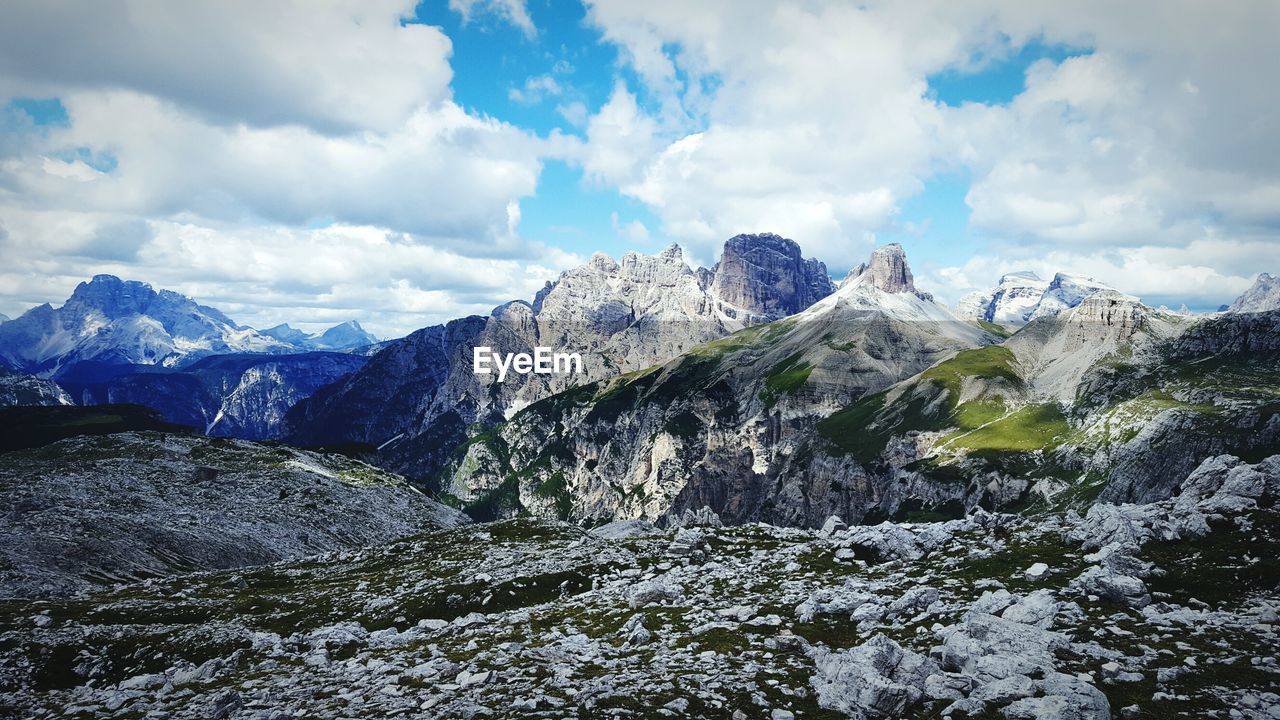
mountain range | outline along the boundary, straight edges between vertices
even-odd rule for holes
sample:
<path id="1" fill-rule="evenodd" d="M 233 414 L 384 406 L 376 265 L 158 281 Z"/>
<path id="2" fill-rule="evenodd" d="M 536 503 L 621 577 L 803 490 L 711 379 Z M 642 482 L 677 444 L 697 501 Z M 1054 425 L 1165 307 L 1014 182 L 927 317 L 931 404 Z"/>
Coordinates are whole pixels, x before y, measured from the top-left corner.
<path id="1" fill-rule="evenodd" d="M 976 291 L 961 298 L 957 305 L 957 311 L 964 317 L 1008 327 L 1018 327 L 1039 317 L 1047 317 L 1078 305 L 1088 296 L 1101 290 L 1115 290 L 1088 277 L 1058 273 L 1049 281 L 1043 281 L 1032 271 L 1022 271 L 1002 275 L 996 287 L 982 291 Z"/>
<path id="2" fill-rule="evenodd" d="M 86 366 L 151 365 L 173 369 L 210 355 L 247 353 L 282 354 L 319 349 L 352 351 L 378 342 L 352 320 L 313 337 L 283 325 L 264 333 L 236 323 L 221 312 L 170 290 L 155 291 L 148 283 L 122 280 L 112 275 L 99 275 L 78 285 L 65 303 L 57 309 L 46 303 L 0 325 L 0 363 L 10 369 L 56 380 L 84 373 Z"/>
<path id="3" fill-rule="evenodd" d="M 914 288 L 901 247 L 886 246 L 832 295 L 791 317 L 704 344 L 665 364 L 577 388 L 525 408 L 494 430 L 472 435 L 440 479 L 440 489 L 487 514 L 525 512 L 593 521 L 633 517 L 657 520 L 706 505 L 730 521 L 816 526 L 831 514 L 858 521 L 914 513 L 955 517 L 978 505 L 991 508 L 1062 506 L 1097 499 L 1149 501 L 1167 496 L 1175 482 L 1206 457 L 1227 452 L 1253 457 L 1275 452 L 1280 442 L 1280 312 L 1237 313 L 1195 318 L 1148 308 L 1132 297 L 1104 287 L 1084 295 L 1079 280 L 1060 275 L 1021 311 L 1030 319 L 1011 335 L 992 321 L 968 323 Z M 1021 276 L 1003 281 L 999 290 L 1027 286 Z"/>
<path id="4" fill-rule="evenodd" d="M 259 332 L 178 294 L 103 275 L 80 285 L 62 307 L 40 306 L 0 326 L 0 358 L 12 368 L 3 383 L 8 404 L 138 404 L 158 409 L 164 419 L 209 435 L 286 441 L 305 447 L 339 447 L 410 479 L 481 517 L 527 512 L 593 521 L 632 517 L 655 520 L 706 505 L 729 520 L 815 525 L 834 512 L 851 519 L 1053 502 L 1064 493 L 1150 499 L 1162 493 L 1157 467 L 1183 472 L 1213 449 L 1244 453 L 1273 441 L 1269 398 L 1247 384 L 1272 378 L 1247 366 L 1274 351 L 1270 318 L 1278 301 L 1276 279 L 1266 274 L 1225 313 L 1195 317 L 1146 307 L 1137 299 L 1089 278 L 1060 272 L 1046 282 L 1030 272 L 1008 273 L 993 288 L 968 295 L 952 310 L 917 287 L 903 249 L 882 246 L 838 284 L 790 239 L 767 233 L 730 237 L 715 267 L 690 269 L 677 245 L 651 256 L 630 252 L 617 261 L 600 253 L 549 283 L 534 296 L 381 344 L 354 321 L 311 335 L 284 324 Z M 539 346 L 583 355 L 581 375 L 477 375 L 471 367 L 474 347 L 519 354 Z M 1236 404 L 1197 416 L 1207 386 L 1240 396 Z M 1150 449 L 1191 428 L 1178 452 L 1160 454 Z M 1179 369 L 1211 358 L 1195 388 Z"/>
<path id="5" fill-rule="evenodd" d="M 448 462 L 472 426 L 489 427 L 531 403 L 584 383 L 654 366 L 704 343 L 750 326 L 787 317 L 831 293 L 835 287 L 822 263 L 803 257 L 796 242 L 771 234 L 737 236 L 726 242 L 720 262 L 711 268 L 690 269 L 677 245 L 651 257 L 629 252 L 617 262 L 601 253 L 549 283 L 530 302 L 515 301 L 499 306 L 487 317 L 474 316 L 417 331 L 379 353 L 365 367 L 295 406 L 288 415 L 285 438 L 302 445 L 363 444 L 377 449 L 373 461 L 420 480 L 432 477 Z M 538 345 L 583 355 L 583 373 L 571 376 L 541 375 L 512 376 L 504 382 L 472 372 L 473 347 L 489 347 L 501 353 L 531 352 Z"/>
<path id="6" fill-rule="evenodd" d="M 1196 316 L 1151 307 L 1113 288 L 1062 273 L 1046 283 L 1020 272 L 955 310 L 918 287 L 902 247 L 883 245 L 838 284 L 794 243 L 772 234 L 732 237 L 716 267 L 691 269 L 676 246 L 655 255 L 595 256 L 525 300 L 346 353 L 327 350 L 370 340 L 354 323 L 313 337 L 282 325 L 259 333 L 185 298 L 139 284 L 95 278 L 66 305 L 1 325 L 20 370 L 0 369 L 0 413 L 8 432 L 0 458 L 0 715 L 18 717 L 636 717 L 1059 718 L 1280 716 L 1275 648 L 1280 640 L 1280 309 L 1268 274 L 1227 311 Z M 522 353 L 540 345 L 583 353 L 582 375 L 476 375 L 470 366 L 475 347 Z"/>
<path id="7" fill-rule="evenodd" d="M 322 386 L 357 369 L 378 346 L 378 340 L 352 320 L 311 336 L 283 324 L 262 332 L 237 324 L 219 311 L 168 290 L 157 291 L 145 283 L 100 274 L 79 285 L 61 307 L 42 305 L 0 325 L 0 368 L 6 368 L 0 383 L 0 403 L 9 405 L 133 403 L 155 408 L 170 422 L 195 427 L 208 434 L 259 439 L 274 437 L 287 409 Z"/>

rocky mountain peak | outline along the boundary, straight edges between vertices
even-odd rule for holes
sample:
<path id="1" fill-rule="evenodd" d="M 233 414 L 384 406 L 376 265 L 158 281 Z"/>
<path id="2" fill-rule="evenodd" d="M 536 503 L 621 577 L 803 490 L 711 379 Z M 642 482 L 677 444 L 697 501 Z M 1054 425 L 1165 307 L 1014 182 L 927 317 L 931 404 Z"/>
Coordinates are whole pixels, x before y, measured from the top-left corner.
<path id="1" fill-rule="evenodd" d="M 1074 351 L 1086 346 L 1097 349 L 1104 348 L 1115 348 L 1127 343 L 1143 328 L 1147 315 L 1147 308 L 1136 298 L 1114 290 L 1101 290 L 1088 295 L 1075 307 L 1063 314 L 1066 319 L 1065 350 Z"/>
<path id="2" fill-rule="evenodd" d="M 729 306 L 745 311 L 752 316 L 776 319 L 802 311 L 835 290 L 824 263 L 814 259 L 804 259 L 799 245 L 794 241 L 772 233 L 739 234 L 726 241 L 720 261 L 710 272 L 710 292 L 716 299 Z"/>
<path id="3" fill-rule="evenodd" d="M 907 262 L 904 249 L 896 242 L 878 248 L 873 252 L 867 271 L 871 284 L 884 291 L 894 293 L 915 291 L 914 280 Z"/>
<path id="4" fill-rule="evenodd" d="M 916 292 L 913 276 L 907 263 L 905 251 L 900 244 L 890 243 L 874 250 L 868 263 L 863 263 L 852 269 L 844 282 L 848 283 L 855 279 L 861 279 L 863 283 L 868 284 L 882 291 L 891 293 Z"/>
<path id="5" fill-rule="evenodd" d="M 995 287 L 966 294 L 956 305 L 960 316 L 1014 327 L 1021 326 L 1036 318 L 1053 316 L 1065 310 L 1076 307 L 1086 298 L 1098 291 L 1115 291 L 1109 286 L 1088 277 L 1062 272 L 1055 273 L 1051 280 L 1045 281 L 1032 271 L 1018 271 L 1004 274 Z"/>
<path id="6" fill-rule="evenodd" d="M 1240 313 L 1262 312 L 1280 309 L 1280 278 L 1264 272 L 1260 274 L 1253 285 L 1227 308 L 1227 312 Z"/>
<path id="7" fill-rule="evenodd" d="M 323 332 L 316 340 L 319 346 L 329 348 L 351 348 L 368 345 L 378 342 L 377 338 L 368 332 L 355 320 L 350 320 L 334 326 Z"/>
<path id="8" fill-rule="evenodd" d="M 593 254 L 588 262 L 589 267 L 605 273 L 615 273 L 618 269 L 618 264 L 608 254 L 601 252 L 597 252 Z"/>
<path id="9" fill-rule="evenodd" d="M 292 344 L 296 344 L 304 342 L 310 337 L 307 332 L 294 328 L 287 323 L 283 323 L 261 331 L 263 335 L 270 337 Z"/>
<path id="10" fill-rule="evenodd" d="M 113 275 L 100 274 L 95 276 L 90 281 L 79 283 L 66 304 L 71 307 L 80 307 L 97 310 L 110 317 L 145 313 L 147 308 L 158 295 L 148 283 L 137 281 L 125 281 Z"/>
<path id="11" fill-rule="evenodd" d="M 891 243 L 874 249 L 869 262 L 854 267 L 841 284 L 842 287 L 854 283 L 864 286 L 869 286 L 881 291 L 894 294 L 909 293 L 928 301 L 933 301 L 933 295 L 915 289 L 914 279 L 907 261 L 905 251 L 900 244 Z"/>
<path id="12" fill-rule="evenodd" d="M 671 243 L 660 253 L 660 257 L 667 259 L 677 259 L 683 261 L 683 250 L 677 243 Z"/>

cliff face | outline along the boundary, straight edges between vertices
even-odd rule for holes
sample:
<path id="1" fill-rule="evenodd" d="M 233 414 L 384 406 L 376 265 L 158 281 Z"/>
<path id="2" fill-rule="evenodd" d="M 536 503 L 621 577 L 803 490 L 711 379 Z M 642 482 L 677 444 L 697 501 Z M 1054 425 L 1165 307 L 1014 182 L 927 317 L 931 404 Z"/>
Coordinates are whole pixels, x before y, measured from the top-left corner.
<path id="1" fill-rule="evenodd" d="M 169 370 L 140 366 L 111 368 L 108 377 L 63 381 L 74 399 L 84 405 L 105 404 L 140 404 L 157 410 L 167 421 L 196 428 L 210 435 L 260 440 L 278 437 L 286 413 L 295 403 L 363 366 L 367 358 L 358 354 L 314 352 L 288 355 L 237 354 L 212 356 L 198 360 L 180 370 Z"/>
<path id="2" fill-rule="evenodd" d="M 502 515 L 520 506 L 592 520 L 639 517 L 654 520 L 707 504 L 731 523 L 757 519 L 793 525 L 819 524 L 829 513 L 849 511 L 878 491 L 866 482 L 860 488 L 850 467 L 833 460 L 839 481 L 817 480 L 796 469 L 808 457 L 816 423 L 838 409 L 922 371 L 962 350 L 991 344 L 997 340 L 917 293 L 899 248 L 878 252 L 862 272 L 845 282 L 838 291 L 795 316 L 711 342 L 665 364 L 554 396 L 520 411 L 497 432 L 472 439 L 461 459 L 447 472 L 447 490 L 471 506 Z"/>
<path id="3" fill-rule="evenodd" d="M 1227 312 L 1232 313 L 1252 313 L 1265 312 L 1280 309 L 1280 277 L 1274 276 L 1268 273 L 1260 273 L 1254 284 L 1228 307 Z"/>
<path id="4" fill-rule="evenodd" d="M 63 388 L 53 381 L 22 373 L 10 371 L 0 367 L 0 407 L 58 405 L 73 405 L 72 399 Z"/>
<path id="5" fill-rule="evenodd" d="M 629 252 L 617 261 L 598 253 L 582 266 L 565 272 L 537 294 L 531 303 L 516 301 L 497 307 L 488 317 L 467 319 L 417 332 L 381 351 L 364 369 L 298 405 L 288 416 L 289 438 L 303 444 L 358 442 L 378 447 L 378 462 L 422 480 L 434 476 L 473 423 L 491 426 L 534 402 L 577 386 L 660 364 L 705 343 L 754 325 L 782 318 L 831 293 L 833 286 L 822 264 L 802 257 L 796 243 L 774 235 L 740 235 L 727 242 L 720 264 L 710 270 L 689 268 L 678 245 L 652 256 Z M 581 355 L 584 372 L 570 375 L 510 374 L 500 383 L 496 376 L 473 373 L 473 348 L 487 347 L 496 353 L 528 353 L 538 346 Z"/>
<path id="6" fill-rule="evenodd" d="M 823 263 L 815 259 L 803 259 L 799 246 L 794 241 L 772 234 L 735 236 L 726 242 L 722 258 L 712 271 L 711 295 L 725 306 L 743 310 L 751 317 L 768 321 L 798 313 L 832 292 L 833 284 Z"/>
<path id="7" fill-rule="evenodd" d="M 706 504 L 728 522 L 760 521 L 814 527 L 832 514 L 863 523 L 885 517 L 956 516 L 974 508 L 1084 507 L 1096 499 L 1149 502 L 1168 497 L 1180 479 L 1207 457 L 1229 452 L 1253 459 L 1280 450 L 1280 407 L 1273 390 L 1280 385 L 1280 334 L 1275 312 L 1195 318 L 1148 308 L 1132 297 L 1108 289 L 1091 292 L 1069 307 L 1034 319 L 1002 343 L 921 296 L 897 250 L 891 247 L 854 272 L 837 291 L 798 315 L 700 346 L 670 362 L 552 396 L 522 410 L 494 432 L 473 436 L 446 471 L 444 488 L 481 516 L 499 516 L 519 510 L 592 522 L 625 517 L 662 521 Z"/>

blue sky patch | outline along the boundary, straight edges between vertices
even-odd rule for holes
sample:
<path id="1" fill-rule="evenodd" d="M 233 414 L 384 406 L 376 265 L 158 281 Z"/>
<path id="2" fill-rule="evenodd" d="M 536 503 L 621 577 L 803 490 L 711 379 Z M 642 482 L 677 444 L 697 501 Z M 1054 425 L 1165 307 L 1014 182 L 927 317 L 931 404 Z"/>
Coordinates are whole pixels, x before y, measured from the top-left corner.
<path id="1" fill-rule="evenodd" d="M 68 113 L 58 98 L 14 98 L 7 103 L 6 110 L 20 112 L 28 116 L 35 126 L 61 127 L 69 127 L 70 123 Z"/>
<path id="2" fill-rule="evenodd" d="M 990 57 L 984 62 L 979 62 L 976 71 L 949 69 L 928 77 L 928 94 L 946 105 L 959 106 L 966 102 L 986 104 L 1007 104 L 1025 90 L 1025 72 L 1036 61 L 1046 59 L 1058 64 L 1070 57 L 1090 53 L 1087 49 L 1055 44 L 1046 44 L 1038 40 L 1033 40 L 1006 57 L 1000 58 Z"/>

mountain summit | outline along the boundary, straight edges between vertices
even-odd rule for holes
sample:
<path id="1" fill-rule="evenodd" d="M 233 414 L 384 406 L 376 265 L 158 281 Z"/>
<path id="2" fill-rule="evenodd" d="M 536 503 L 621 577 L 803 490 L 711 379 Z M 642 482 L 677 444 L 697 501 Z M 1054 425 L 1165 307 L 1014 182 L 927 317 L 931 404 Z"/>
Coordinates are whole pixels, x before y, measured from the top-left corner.
<path id="1" fill-rule="evenodd" d="M 1087 296 L 1100 291 L 1115 291 L 1109 286 L 1087 277 L 1059 272 L 1049 281 L 1042 280 L 1036 273 L 1029 271 L 1018 271 L 1004 274 L 995 287 L 971 293 L 961 298 L 956 307 L 961 317 L 1018 328 L 1036 318 L 1051 316 L 1079 305 Z"/>
<path id="2" fill-rule="evenodd" d="M 338 351 L 365 348 L 379 342 L 378 338 L 367 332 L 356 320 L 350 320 L 325 330 L 321 333 L 310 334 L 286 324 L 277 325 L 262 331 L 263 334 L 289 344 L 300 350 L 323 350 Z"/>
<path id="3" fill-rule="evenodd" d="M 290 349 L 286 344 L 238 324 L 219 311 L 170 290 L 155 291 L 150 284 L 103 274 L 79 284 L 62 307 L 55 309 L 45 303 L 0 326 L 0 362 L 14 369 L 50 376 L 62 376 L 77 364 L 90 361 L 110 365 L 174 365 L 192 357 L 239 352 L 281 352 Z"/>
<path id="4" fill-rule="evenodd" d="M 1254 284 L 1228 307 L 1228 312 L 1237 313 L 1254 313 L 1280 309 L 1280 278 L 1264 272 L 1259 275 Z"/>
<path id="5" fill-rule="evenodd" d="M 831 293 L 834 288 L 825 265 L 816 259 L 804 259 L 798 243 L 772 233 L 740 234 L 727 240 L 720 262 L 707 273 L 714 278 L 709 293 L 726 305 L 746 310 L 752 317 L 775 319 L 796 313 Z"/>
<path id="6" fill-rule="evenodd" d="M 799 312 L 830 295 L 835 288 L 821 262 L 804 258 L 796 242 L 771 233 L 736 235 L 725 243 L 720 262 L 711 268 L 690 269 L 678 244 L 652 256 L 629 251 L 617 260 L 598 252 L 583 265 L 567 270 L 537 293 L 532 302 L 514 301 L 501 305 L 488 316 L 465 318 L 416 332 L 388 346 L 363 369 L 295 407 L 289 414 L 293 441 L 309 444 L 359 442 L 381 447 L 382 460 L 400 472 L 416 477 L 432 475 L 473 423 L 492 424 L 537 401 L 575 386 L 662 364 L 700 344 Z M 473 347 L 487 347 L 499 353 L 529 353 L 535 346 L 554 347 L 558 352 L 581 353 L 585 364 L 581 375 L 519 375 L 497 383 L 495 376 L 475 375 L 472 365 Z"/>
<path id="7" fill-rule="evenodd" d="M 932 296 L 925 293 L 921 293 L 915 288 L 914 279 L 906 259 L 905 250 L 898 243 L 891 243 L 874 249 L 869 262 L 860 264 L 849 273 L 844 282 L 849 283 L 855 280 L 866 282 L 878 289 L 890 293 L 899 293 L 910 292 L 918 295 L 923 299 L 931 300 Z"/>

